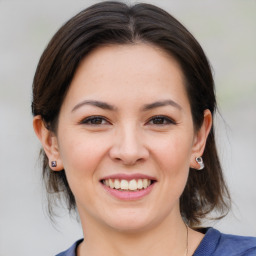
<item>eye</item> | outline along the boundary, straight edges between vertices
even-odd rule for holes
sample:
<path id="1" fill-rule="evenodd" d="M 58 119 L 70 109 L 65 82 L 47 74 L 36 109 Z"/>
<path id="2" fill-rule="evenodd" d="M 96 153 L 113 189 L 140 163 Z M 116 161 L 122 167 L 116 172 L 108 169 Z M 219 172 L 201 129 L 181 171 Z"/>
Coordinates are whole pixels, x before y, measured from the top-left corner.
<path id="1" fill-rule="evenodd" d="M 151 118 L 148 122 L 149 124 L 156 125 L 163 125 L 176 124 L 176 122 L 170 118 L 166 116 L 155 116 Z"/>
<path id="2" fill-rule="evenodd" d="M 84 119 L 79 123 L 81 124 L 92 125 L 96 126 L 99 125 L 103 125 L 108 124 L 110 123 L 106 120 L 107 119 L 101 116 L 91 116 L 89 117 L 88 117 Z"/>

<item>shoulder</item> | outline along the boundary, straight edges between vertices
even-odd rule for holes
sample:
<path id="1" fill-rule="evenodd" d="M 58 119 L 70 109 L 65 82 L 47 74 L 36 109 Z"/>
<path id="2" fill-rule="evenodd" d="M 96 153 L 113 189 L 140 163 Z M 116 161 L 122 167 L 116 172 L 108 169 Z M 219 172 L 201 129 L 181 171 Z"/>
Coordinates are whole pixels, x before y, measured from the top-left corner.
<path id="1" fill-rule="evenodd" d="M 76 241 L 70 248 L 65 251 L 62 252 L 56 255 L 57 256 L 76 256 L 76 250 L 78 246 L 83 240 L 84 239 L 79 239 L 81 240 Z"/>
<path id="2" fill-rule="evenodd" d="M 226 255 L 233 256 L 256 256 L 256 237 L 249 237 L 232 235 L 228 234 L 224 234 L 213 228 L 209 228 L 205 234 L 205 236 L 193 256 L 201 256 L 205 255 L 218 256 L 222 256 Z"/>

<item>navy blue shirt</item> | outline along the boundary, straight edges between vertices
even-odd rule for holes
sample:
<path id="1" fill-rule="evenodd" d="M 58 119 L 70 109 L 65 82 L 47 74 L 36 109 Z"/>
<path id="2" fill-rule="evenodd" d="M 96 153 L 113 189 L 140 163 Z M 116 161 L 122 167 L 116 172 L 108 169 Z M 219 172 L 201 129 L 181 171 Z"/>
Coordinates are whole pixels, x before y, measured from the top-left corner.
<path id="1" fill-rule="evenodd" d="M 217 230 L 213 228 L 208 228 L 203 239 L 194 253 L 193 256 L 256 256 L 256 237 L 250 237 L 230 235 L 221 233 Z M 76 256 L 76 249 L 79 244 L 83 241 L 83 238 L 74 244 L 67 250 L 55 256 Z"/>

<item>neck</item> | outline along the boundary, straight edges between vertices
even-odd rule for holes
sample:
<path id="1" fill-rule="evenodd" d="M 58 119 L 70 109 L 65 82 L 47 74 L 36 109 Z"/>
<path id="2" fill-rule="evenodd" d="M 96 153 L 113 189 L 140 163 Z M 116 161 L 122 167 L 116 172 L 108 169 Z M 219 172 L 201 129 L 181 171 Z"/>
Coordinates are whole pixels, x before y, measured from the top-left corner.
<path id="1" fill-rule="evenodd" d="M 82 221 L 83 230 L 85 230 L 84 241 L 80 246 L 78 250 L 78 256 L 99 256 L 103 255 L 108 256 L 126 256 L 130 255 L 137 256 L 151 256 L 155 255 L 168 256 L 185 255 L 187 247 L 187 229 L 180 215 L 178 218 L 168 218 L 158 225 L 147 230 L 143 229 L 139 230 L 126 232 L 122 231 L 118 231 L 106 226 L 105 227 L 96 225 L 90 219 L 85 223 Z"/>

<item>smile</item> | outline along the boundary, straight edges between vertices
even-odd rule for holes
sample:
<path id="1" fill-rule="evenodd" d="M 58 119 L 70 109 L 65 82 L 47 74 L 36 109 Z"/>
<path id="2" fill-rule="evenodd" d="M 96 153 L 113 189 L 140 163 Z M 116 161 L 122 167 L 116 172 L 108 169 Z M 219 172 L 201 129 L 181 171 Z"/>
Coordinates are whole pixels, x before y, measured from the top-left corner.
<path id="1" fill-rule="evenodd" d="M 134 200 L 140 200 L 150 194 L 153 189 L 154 188 L 157 181 L 154 177 L 151 177 L 147 175 L 139 174 L 128 175 L 122 174 L 115 174 L 117 175 L 112 175 L 104 178 L 99 181 L 102 185 L 105 191 L 113 197 L 118 199 L 119 200 L 123 200 L 127 201 Z"/>
<path id="2" fill-rule="evenodd" d="M 151 184 L 153 181 L 149 179 L 145 179 L 145 178 L 143 179 L 134 179 L 130 180 L 122 179 L 106 179 L 102 180 L 102 183 L 106 186 L 112 189 L 115 189 L 121 191 L 136 191 L 148 188 Z"/>

